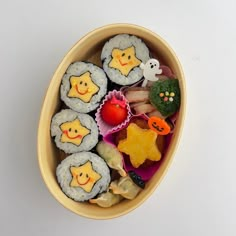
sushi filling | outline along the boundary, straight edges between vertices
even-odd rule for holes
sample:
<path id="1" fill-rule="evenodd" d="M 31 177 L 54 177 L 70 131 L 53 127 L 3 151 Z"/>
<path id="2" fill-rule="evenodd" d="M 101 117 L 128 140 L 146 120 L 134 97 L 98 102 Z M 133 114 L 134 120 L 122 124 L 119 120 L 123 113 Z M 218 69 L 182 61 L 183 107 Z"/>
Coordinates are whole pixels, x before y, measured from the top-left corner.
<path id="1" fill-rule="evenodd" d="M 60 127 L 60 128 L 62 132 L 61 139 L 60 141 L 63 143 L 68 143 L 68 142 L 76 145 L 80 145 L 83 139 L 86 135 L 90 134 L 90 130 L 85 127 L 81 125 L 80 121 L 77 118 L 75 121 L 63 123 Z"/>
<path id="2" fill-rule="evenodd" d="M 91 98 L 99 91 L 99 87 L 92 81 L 90 72 L 87 72 L 80 76 L 71 76 L 69 80 L 70 80 L 70 85 L 71 87 L 68 93 L 68 97 L 77 98 L 81 99 L 82 101 L 87 103 L 90 102 Z"/>
<path id="3" fill-rule="evenodd" d="M 85 163 L 85 164 L 78 167 L 73 166 L 69 168 L 72 176 L 72 180 L 70 184 L 71 187 L 80 187 L 87 192 L 91 192 L 95 183 L 100 179 L 101 179 L 101 175 L 97 173 L 97 172 L 93 170 L 92 165 L 90 161 L 89 161 Z"/>
<path id="4" fill-rule="evenodd" d="M 121 73 L 123 75 L 127 76 L 133 68 L 134 68 L 140 65 L 141 63 L 141 61 L 137 58 L 135 54 L 135 50 L 134 46 L 130 47 L 129 47 L 123 50 L 116 48 L 112 50 L 112 58 L 109 64 L 109 67 L 116 69 L 118 69 Z"/>

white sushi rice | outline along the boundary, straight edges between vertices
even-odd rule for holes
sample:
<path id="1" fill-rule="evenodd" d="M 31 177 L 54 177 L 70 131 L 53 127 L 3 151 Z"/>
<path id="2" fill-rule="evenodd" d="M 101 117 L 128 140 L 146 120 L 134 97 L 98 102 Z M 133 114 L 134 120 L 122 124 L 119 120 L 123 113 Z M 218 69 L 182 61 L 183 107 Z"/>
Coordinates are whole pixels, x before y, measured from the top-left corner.
<path id="1" fill-rule="evenodd" d="M 98 194 L 103 192 L 107 189 L 111 179 L 110 176 L 110 171 L 105 162 L 102 158 L 95 154 L 90 152 L 79 152 L 81 153 L 76 153 L 69 156 L 60 163 L 57 168 L 56 173 L 58 181 L 61 187 L 63 192 L 69 197 L 77 201 L 85 201 L 90 199 L 94 197 Z M 72 180 L 72 175 L 70 171 L 70 167 L 73 166 L 78 167 L 84 164 L 89 161 L 90 161 L 92 165 L 93 170 L 102 176 L 94 185 L 91 192 L 87 192 L 83 189 L 79 187 L 71 187 L 70 184 Z"/>
<path id="2" fill-rule="evenodd" d="M 61 96 L 61 100 L 65 102 L 66 105 L 77 112 L 86 113 L 96 109 L 99 105 L 99 103 L 102 98 L 106 93 L 107 89 L 107 79 L 106 75 L 102 69 L 95 65 L 91 63 L 79 62 L 73 62 L 68 68 L 64 76 L 63 75 L 62 83 L 60 89 Z M 71 88 L 70 81 L 70 77 L 73 76 L 80 76 L 86 72 L 90 72 L 92 81 L 99 87 L 99 92 L 92 96 L 90 102 L 85 102 L 78 98 L 68 97 L 68 92 L 69 92 Z"/>
<path id="3" fill-rule="evenodd" d="M 141 79 L 142 79 L 143 75 L 142 69 L 138 66 L 132 69 L 128 75 L 129 76 L 124 76 L 120 71 L 114 68 L 109 67 L 109 63 L 111 62 L 112 58 L 112 52 L 115 48 L 123 50 L 129 47 L 134 46 L 135 48 L 135 54 L 137 58 L 145 64 L 150 58 L 149 54 L 149 50 L 142 40 L 137 37 L 133 35 L 124 34 L 120 34 L 110 39 L 104 46 L 102 50 L 101 57 L 102 62 L 103 60 L 103 68 L 110 80 L 117 84 L 122 85 L 128 85 L 133 84 Z"/>
<path id="4" fill-rule="evenodd" d="M 83 151 L 88 151 L 92 149 L 97 143 L 99 134 L 98 133 L 98 129 L 97 125 L 92 117 L 86 114 L 79 113 L 74 111 L 70 109 L 66 109 L 62 110 L 53 117 L 51 123 L 51 136 L 54 137 L 55 141 L 57 147 L 62 150 L 66 153 L 73 153 Z M 66 143 L 61 142 L 62 129 L 61 131 L 60 126 L 60 125 L 67 122 L 71 121 L 75 121 L 73 120 L 77 119 L 80 121 L 81 125 L 85 127 L 90 130 L 90 133 L 84 137 L 80 145 L 77 145 L 72 143 L 64 142 Z"/>

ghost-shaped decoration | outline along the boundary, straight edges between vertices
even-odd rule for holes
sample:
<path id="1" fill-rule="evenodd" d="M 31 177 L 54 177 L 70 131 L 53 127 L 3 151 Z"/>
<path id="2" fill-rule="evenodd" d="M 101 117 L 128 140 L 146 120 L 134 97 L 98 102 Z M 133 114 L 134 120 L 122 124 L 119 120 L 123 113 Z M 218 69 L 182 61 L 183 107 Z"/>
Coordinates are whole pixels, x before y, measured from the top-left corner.
<path id="1" fill-rule="evenodd" d="M 140 67 L 143 71 L 144 80 L 142 84 L 142 87 L 144 87 L 146 86 L 148 81 L 157 81 L 159 78 L 157 76 L 162 73 L 162 69 L 158 68 L 160 67 L 160 64 L 158 60 L 156 59 L 149 59 L 146 63 L 146 64 L 141 63 L 140 66 Z"/>

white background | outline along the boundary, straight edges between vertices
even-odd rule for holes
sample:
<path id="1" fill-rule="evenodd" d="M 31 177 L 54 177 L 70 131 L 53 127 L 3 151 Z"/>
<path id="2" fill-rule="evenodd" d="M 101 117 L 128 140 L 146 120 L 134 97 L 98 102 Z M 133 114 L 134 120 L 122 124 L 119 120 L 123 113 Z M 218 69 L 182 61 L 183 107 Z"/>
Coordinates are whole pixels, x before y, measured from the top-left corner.
<path id="1" fill-rule="evenodd" d="M 120 235 L 205 236 L 236 236 L 236 144 L 235 140 L 236 94 L 235 72 L 236 62 L 236 2 L 228 0 L 223 1 L 199 0 L 195 1 L 185 0 L 174 1 L 168 0 L 139 1 L 123 0 L 116 1 L 42 0 L 38 1 L 26 0 L 16 1 L 0 0 L 0 122 L 0 235 L 22 235 L 27 236 L 48 235 L 112 235 L 116 236 Z M 176 52 L 182 64 L 186 76 L 188 99 L 186 121 L 181 141 L 173 162 L 166 176 L 153 195 L 140 207 L 127 215 L 113 220 L 97 221 L 80 217 L 63 208 L 49 193 L 41 177 L 37 162 L 36 145 L 37 127 L 43 98 L 53 73 L 65 54 L 82 36 L 94 29 L 103 25 L 117 22 L 138 24 L 152 30 L 164 38 Z"/>

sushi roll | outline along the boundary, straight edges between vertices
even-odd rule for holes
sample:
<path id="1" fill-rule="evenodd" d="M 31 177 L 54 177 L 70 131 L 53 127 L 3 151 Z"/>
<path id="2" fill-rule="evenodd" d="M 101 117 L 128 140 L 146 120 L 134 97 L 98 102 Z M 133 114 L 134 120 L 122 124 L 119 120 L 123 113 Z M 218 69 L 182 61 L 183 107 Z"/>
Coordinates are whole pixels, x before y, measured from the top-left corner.
<path id="1" fill-rule="evenodd" d="M 140 67 L 141 63 L 145 64 L 150 58 L 149 54 L 149 50 L 142 40 L 137 37 L 133 35 L 124 34 L 120 34 L 110 39 L 104 46 L 102 50 L 101 57 L 102 62 L 103 60 L 103 68 L 110 80 L 115 83 L 121 85 L 128 85 L 133 84 L 138 81 L 143 77 L 143 73 Z"/>
<path id="2" fill-rule="evenodd" d="M 78 113 L 70 109 L 63 109 L 52 118 L 51 127 L 51 135 L 54 139 L 57 147 L 62 150 L 66 153 L 73 153 L 83 151 L 88 151 L 92 149 L 96 145 L 98 141 L 98 128 L 93 118 L 86 114 Z"/>
<path id="3" fill-rule="evenodd" d="M 90 199 L 94 197 L 98 194 L 104 192 L 108 187 L 111 179 L 110 176 L 110 171 L 105 162 L 102 158 L 95 154 L 90 152 L 79 152 L 81 153 L 76 153 L 69 156 L 61 162 L 56 169 L 56 173 L 57 179 L 61 187 L 63 192 L 70 198 L 76 201 L 85 201 Z"/>
<path id="4" fill-rule="evenodd" d="M 60 88 L 61 100 L 69 107 L 77 112 L 86 113 L 96 109 L 99 105 L 99 103 L 102 98 L 106 93 L 107 89 L 107 79 L 106 75 L 102 69 L 95 65 L 91 63 L 79 62 L 75 62 L 70 65 L 62 79 L 62 83 Z"/>

